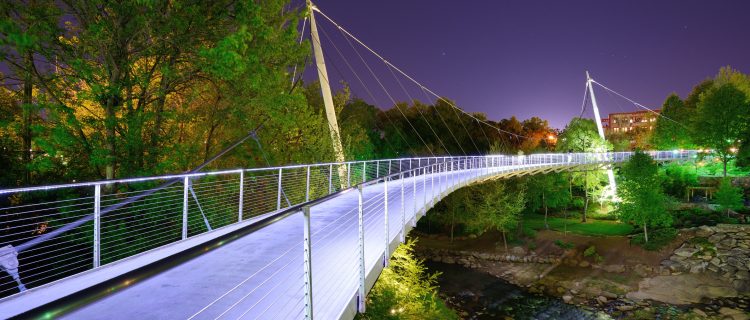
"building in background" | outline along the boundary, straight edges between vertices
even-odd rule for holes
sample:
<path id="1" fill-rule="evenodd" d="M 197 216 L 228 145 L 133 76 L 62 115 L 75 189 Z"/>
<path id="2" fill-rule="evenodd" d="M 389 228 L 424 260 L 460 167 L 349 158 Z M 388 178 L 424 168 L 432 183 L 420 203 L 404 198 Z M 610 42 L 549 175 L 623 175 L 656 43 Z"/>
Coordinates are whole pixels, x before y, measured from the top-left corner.
<path id="1" fill-rule="evenodd" d="M 654 110 L 657 114 L 647 110 L 631 112 L 615 113 L 610 113 L 608 118 L 602 119 L 602 125 L 607 135 L 612 134 L 625 133 L 639 129 L 644 129 L 647 131 L 652 131 L 656 124 L 656 122 L 660 109 Z"/>

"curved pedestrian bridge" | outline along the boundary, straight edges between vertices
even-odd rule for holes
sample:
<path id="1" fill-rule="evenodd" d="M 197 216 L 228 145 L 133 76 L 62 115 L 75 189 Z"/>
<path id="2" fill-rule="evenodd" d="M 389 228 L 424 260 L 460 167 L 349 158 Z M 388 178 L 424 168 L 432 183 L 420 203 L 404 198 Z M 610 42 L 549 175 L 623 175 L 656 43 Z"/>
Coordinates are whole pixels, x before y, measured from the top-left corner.
<path id="1" fill-rule="evenodd" d="M 22 199 L 0 208 L 10 226 L 0 239 L 0 259 L 7 273 L 0 278 L 0 319 L 14 316 L 79 319 L 352 319 L 358 311 L 365 311 L 363 301 L 389 257 L 408 232 L 435 203 L 454 190 L 483 180 L 556 171 L 602 169 L 626 161 L 632 153 L 601 153 L 538 154 L 523 156 L 438 157 L 380 160 L 250 169 L 0 190 L 2 198 Z M 649 153 L 658 161 L 684 161 L 694 159 L 696 151 L 658 151 Z M 30 235 L 13 233 L 32 223 L 45 227 Z M 12 277 L 17 252 L 18 278 Z M 22 284 L 28 289 L 19 294 Z"/>

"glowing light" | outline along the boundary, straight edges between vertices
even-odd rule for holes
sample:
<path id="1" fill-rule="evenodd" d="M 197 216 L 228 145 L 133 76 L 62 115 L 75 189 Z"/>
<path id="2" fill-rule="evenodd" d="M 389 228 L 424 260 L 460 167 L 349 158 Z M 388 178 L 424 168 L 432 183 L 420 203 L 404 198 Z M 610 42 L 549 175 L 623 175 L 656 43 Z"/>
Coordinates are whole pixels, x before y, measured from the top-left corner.
<path id="1" fill-rule="evenodd" d="M 738 149 L 736 147 L 732 147 L 728 150 L 732 153 L 737 153 Z"/>

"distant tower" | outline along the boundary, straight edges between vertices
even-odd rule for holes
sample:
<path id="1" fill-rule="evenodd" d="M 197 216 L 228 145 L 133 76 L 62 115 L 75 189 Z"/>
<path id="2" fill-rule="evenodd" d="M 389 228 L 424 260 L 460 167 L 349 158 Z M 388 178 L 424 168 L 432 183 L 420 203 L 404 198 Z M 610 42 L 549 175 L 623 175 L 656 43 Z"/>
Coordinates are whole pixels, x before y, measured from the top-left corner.
<path id="1" fill-rule="evenodd" d="M 587 81 L 586 85 L 588 88 L 590 94 L 598 132 L 600 136 L 603 140 L 606 140 L 599 111 L 594 92 L 593 87 L 593 80 L 589 74 L 587 70 L 586 73 Z M 616 196 L 616 184 L 614 176 L 613 171 L 610 166 L 607 170 L 608 179 L 609 183 L 609 191 L 611 196 L 614 197 Z"/>

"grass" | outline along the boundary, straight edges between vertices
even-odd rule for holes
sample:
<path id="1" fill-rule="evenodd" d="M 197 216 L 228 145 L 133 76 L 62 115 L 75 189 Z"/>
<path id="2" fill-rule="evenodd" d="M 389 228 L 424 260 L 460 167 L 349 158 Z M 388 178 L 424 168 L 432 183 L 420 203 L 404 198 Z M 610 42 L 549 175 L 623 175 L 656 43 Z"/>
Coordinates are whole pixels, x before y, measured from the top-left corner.
<path id="1" fill-rule="evenodd" d="M 632 233 L 633 229 L 631 225 L 615 221 L 588 219 L 588 222 L 583 223 L 578 219 L 568 219 L 556 217 L 548 217 L 549 229 L 562 232 L 566 229 L 565 225 L 567 221 L 567 231 L 572 233 L 589 236 L 623 236 Z M 545 228 L 543 215 L 532 214 L 523 216 L 523 223 L 525 228 L 529 228 L 535 230 L 544 230 Z"/>

